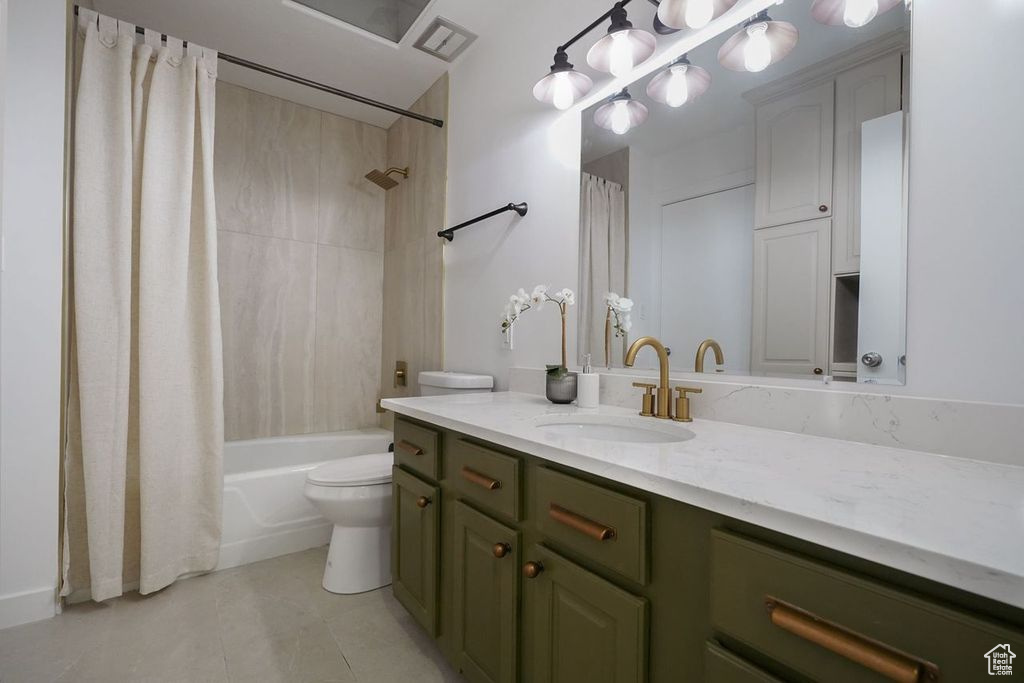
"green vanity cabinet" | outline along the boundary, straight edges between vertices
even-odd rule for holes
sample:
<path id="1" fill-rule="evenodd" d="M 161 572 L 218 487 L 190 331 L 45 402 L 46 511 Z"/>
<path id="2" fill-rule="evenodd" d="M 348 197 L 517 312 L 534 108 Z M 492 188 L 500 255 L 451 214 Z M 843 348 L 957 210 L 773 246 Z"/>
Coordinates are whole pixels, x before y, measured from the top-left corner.
<path id="1" fill-rule="evenodd" d="M 624 590 L 571 562 L 545 547 L 536 544 L 529 549 L 524 567 L 524 637 L 523 658 L 524 680 L 534 683 L 641 683 L 647 680 L 647 601 Z"/>
<path id="2" fill-rule="evenodd" d="M 1024 657 L 1024 611 L 773 531 L 402 416 L 396 419 L 396 440 L 404 441 L 394 468 L 393 589 L 397 598 L 435 639 L 442 653 L 471 683 L 875 683 L 894 680 L 934 683 L 989 680 L 984 653 L 1001 645 Z"/>
<path id="3" fill-rule="evenodd" d="M 392 570 L 392 584 L 395 597 L 432 636 L 437 634 L 440 513 L 441 497 L 439 488 L 424 481 L 395 465 L 393 469 Z"/>
<path id="4" fill-rule="evenodd" d="M 467 679 L 474 683 L 513 683 L 517 680 L 520 543 L 519 533 L 461 502 L 454 503 L 452 574 L 452 636 L 457 665 Z"/>

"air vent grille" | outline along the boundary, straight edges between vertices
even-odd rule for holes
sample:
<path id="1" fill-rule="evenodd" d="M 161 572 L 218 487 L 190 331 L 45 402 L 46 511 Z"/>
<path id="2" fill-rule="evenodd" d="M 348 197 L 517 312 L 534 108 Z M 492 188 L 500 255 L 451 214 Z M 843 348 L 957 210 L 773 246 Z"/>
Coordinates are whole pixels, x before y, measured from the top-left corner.
<path id="1" fill-rule="evenodd" d="M 441 17 L 436 17 L 416 41 L 414 47 L 420 50 L 447 62 L 452 62 L 476 40 L 477 36 L 468 30 Z"/>

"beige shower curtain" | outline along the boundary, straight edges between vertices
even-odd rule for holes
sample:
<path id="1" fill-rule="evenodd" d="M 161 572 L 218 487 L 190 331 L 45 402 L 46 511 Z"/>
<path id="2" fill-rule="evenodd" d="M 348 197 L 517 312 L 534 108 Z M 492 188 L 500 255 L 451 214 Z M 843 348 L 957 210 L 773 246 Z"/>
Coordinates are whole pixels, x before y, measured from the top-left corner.
<path id="1" fill-rule="evenodd" d="M 591 354 L 594 365 L 604 365 L 604 354 L 606 308 L 605 297 L 610 292 L 626 296 L 627 236 L 624 192 L 621 185 L 587 173 L 582 173 L 581 186 L 580 252 L 581 310 L 579 349 L 581 364 L 585 354 Z M 621 366 L 623 340 L 612 337 L 612 366 Z"/>
<path id="2" fill-rule="evenodd" d="M 64 595 L 89 593 L 98 602 L 137 586 L 143 594 L 161 589 L 181 575 L 215 568 L 218 556 L 221 516 L 223 429 L 221 333 L 218 296 L 213 168 L 214 103 L 217 53 L 170 38 L 163 46 L 158 33 L 137 37 L 134 26 L 81 9 L 77 37 L 73 160 L 68 421 L 65 463 Z"/>

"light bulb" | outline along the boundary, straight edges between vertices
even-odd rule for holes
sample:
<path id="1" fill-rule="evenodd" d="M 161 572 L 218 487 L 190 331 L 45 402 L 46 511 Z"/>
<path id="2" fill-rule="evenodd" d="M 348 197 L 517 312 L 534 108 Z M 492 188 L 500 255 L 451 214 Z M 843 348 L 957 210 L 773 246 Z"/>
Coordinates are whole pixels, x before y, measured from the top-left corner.
<path id="1" fill-rule="evenodd" d="M 622 135 L 629 131 L 631 127 L 630 114 L 628 106 L 628 100 L 619 100 L 614 103 L 610 118 L 611 126 L 614 133 Z"/>
<path id="2" fill-rule="evenodd" d="M 568 72 L 556 72 L 552 87 L 553 103 L 556 108 L 560 110 L 564 110 L 568 109 L 574 104 L 575 98 L 573 90 L 573 86 Z"/>
<path id="3" fill-rule="evenodd" d="M 688 69 L 687 65 L 681 64 L 670 68 L 670 73 L 665 93 L 666 103 L 671 107 L 679 107 L 686 103 L 689 98 L 689 86 L 686 74 Z"/>
<path id="4" fill-rule="evenodd" d="M 633 51 L 627 30 L 621 30 L 611 34 L 612 40 L 612 44 L 610 50 L 610 73 L 616 77 L 621 77 L 627 75 L 634 67 Z"/>
<path id="5" fill-rule="evenodd" d="M 714 5 L 713 0 L 689 0 L 687 4 L 684 16 L 687 27 L 694 29 L 698 29 L 707 25 L 713 17 L 714 9 Z"/>
<path id="6" fill-rule="evenodd" d="M 846 0 L 844 8 L 843 20 L 846 26 L 854 28 L 862 27 L 874 19 L 878 12 L 878 0 Z"/>
<path id="7" fill-rule="evenodd" d="M 747 27 L 747 39 L 744 49 L 744 65 L 748 72 L 761 72 L 770 65 L 772 61 L 771 45 L 766 35 L 768 27 L 768 22 L 761 22 Z"/>

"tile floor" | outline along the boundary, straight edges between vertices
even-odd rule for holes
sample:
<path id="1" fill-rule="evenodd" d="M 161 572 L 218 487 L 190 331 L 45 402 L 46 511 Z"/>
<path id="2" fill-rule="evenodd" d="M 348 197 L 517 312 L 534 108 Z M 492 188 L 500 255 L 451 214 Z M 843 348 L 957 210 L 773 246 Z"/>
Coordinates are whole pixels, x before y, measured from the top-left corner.
<path id="1" fill-rule="evenodd" d="M 213 682 L 218 681 L 335 681 L 345 683 L 431 683 L 463 680 L 443 659 L 432 641 L 393 598 L 390 587 L 356 596 L 331 595 L 321 588 L 320 579 L 326 556 L 325 547 L 185 580 L 147 598 L 134 594 L 101 605 L 86 603 L 73 606 L 53 619 L 0 631 L 0 682 L 97 681 L 108 683 L 135 681 Z"/>

